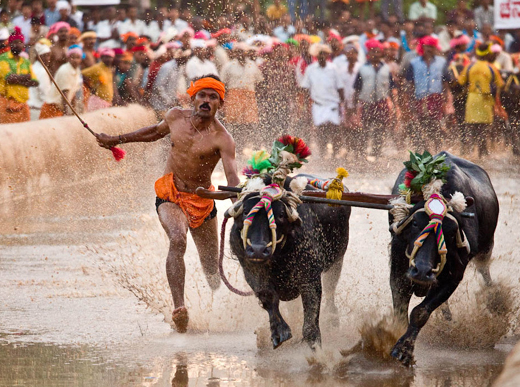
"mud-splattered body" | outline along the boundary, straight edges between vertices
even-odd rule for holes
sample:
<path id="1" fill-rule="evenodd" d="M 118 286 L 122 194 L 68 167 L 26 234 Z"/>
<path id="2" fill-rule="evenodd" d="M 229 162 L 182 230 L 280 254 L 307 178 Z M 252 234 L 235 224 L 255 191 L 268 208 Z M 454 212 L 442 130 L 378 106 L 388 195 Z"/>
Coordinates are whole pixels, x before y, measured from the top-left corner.
<path id="1" fill-rule="evenodd" d="M 243 214 L 235 219 L 230 238 L 232 251 L 238 258 L 244 272 L 246 280 L 260 300 L 262 306 L 269 314 L 273 347 L 277 347 L 292 337 L 291 330 L 280 314 L 279 301 L 291 301 L 301 295 L 304 309 L 303 337 L 312 348 L 322 340 L 319 325 L 320 308 L 322 296 L 322 273 L 325 273 L 323 284 L 327 310 L 333 313 L 337 313 L 334 301 L 334 293 L 341 270 L 343 259 L 348 243 L 350 207 L 333 207 L 317 204 L 300 204 L 297 208 L 301 221 L 290 223 L 287 217 L 284 204 L 280 201 L 274 201 L 272 206 L 277 224 L 277 238 L 284 238 L 273 254 L 269 246 L 271 236 L 265 210 L 258 211 L 248 231 L 248 237 L 251 243 L 244 249 L 242 237 L 243 219 L 260 199 L 256 196 L 244 200 Z M 289 190 L 290 177 L 286 179 L 285 188 Z"/>
<path id="2" fill-rule="evenodd" d="M 467 197 L 474 197 L 474 203 L 465 210 L 475 214 L 473 218 L 462 217 L 455 211 L 448 212 L 458 221 L 445 217 L 442 225 L 447 248 L 446 265 L 437 277 L 433 271 L 440 259 L 434 234 L 430 234 L 418 251 L 415 261 L 416 265 L 410 266 L 407 256 L 413 249 L 414 242 L 430 220 L 426 212 L 417 212 L 425 206 L 425 200 L 417 204 L 409 211 L 409 216 L 413 216 L 413 221 L 399 234 L 392 233 L 390 256 L 391 269 L 390 282 L 393 300 L 394 312 L 403 319 L 407 319 L 410 299 L 413 293 L 419 297 L 425 297 L 421 304 L 412 310 L 407 331 L 399 340 L 392 350 L 392 356 L 406 365 L 412 364 L 415 341 L 421 328 L 426 324 L 432 312 L 449 299 L 462 279 L 469 261 L 474 258 L 478 269 L 487 284 L 492 284 L 488 266 L 494 243 L 494 235 L 498 220 L 499 209 L 498 200 L 488 175 L 482 168 L 468 161 L 443 152 L 447 157 L 447 162 L 451 167 L 441 192 L 448 201 L 457 190 Z M 456 235 L 459 229 L 464 232 L 470 247 L 470 252 L 457 246 Z M 402 170 L 395 183 L 392 193 L 397 194 L 399 185 L 403 182 L 406 170 Z M 390 225 L 394 222 L 390 214 Z"/>

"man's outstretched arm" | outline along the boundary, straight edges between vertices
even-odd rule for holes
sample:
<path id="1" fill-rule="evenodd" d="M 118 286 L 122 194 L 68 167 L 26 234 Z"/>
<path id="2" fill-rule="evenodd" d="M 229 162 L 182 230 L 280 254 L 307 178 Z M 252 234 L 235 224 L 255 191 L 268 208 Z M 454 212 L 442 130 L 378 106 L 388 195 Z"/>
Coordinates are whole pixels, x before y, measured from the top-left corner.
<path id="1" fill-rule="evenodd" d="M 237 166 L 235 156 L 235 143 L 230 134 L 226 134 L 220 147 L 220 153 L 228 185 L 231 186 L 237 186 L 240 182 L 237 172 Z"/>
<path id="2" fill-rule="evenodd" d="M 108 149 L 120 144 L 134 142 L 151 142 L 156 141 L 164 137 L 170 133 L 169 126 L 164 120 L 157 124 L 139 129 L 133 132 L 117 136 L 111 136 L 103 133 L 95 135 L 100 146 Z"/>

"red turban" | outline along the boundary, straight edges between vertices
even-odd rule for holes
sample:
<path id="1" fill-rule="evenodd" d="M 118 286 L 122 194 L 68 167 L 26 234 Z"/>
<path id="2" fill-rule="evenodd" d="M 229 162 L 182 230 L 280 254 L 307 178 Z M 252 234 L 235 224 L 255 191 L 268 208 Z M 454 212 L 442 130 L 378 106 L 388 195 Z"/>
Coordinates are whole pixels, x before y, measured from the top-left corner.
<path id="1" fill-rule="evenodd" d="M 132 52 L 143 51 L 147 51 L 147 50 L 146 46 L 142 45 L 137 45 L 139 46 L 134 46 L 131 50 Z"/>
<path id="2" fill-rule="evenodd" d="M 14 32 L 10 35 L 8 39 L 9 43 L 10 43 L 16 40 L 21 40 L 23 43 L 25 40 L 25 38 L 21 31 L 20 27 L 15 27 Z"/>
<path id="3" fill-rule="evenodd" d="M 439 46 L 438 39 L 432 36 L 427 35 L 418 40 L 418 44 L 417 49 L 418 54 L 422 56 L 424 53 L 423 46 L 432 46 L 438 49 L 438 50 L 442 50 Z"/>
<path id="4" fill-rule="evenodd" d="M 197 80 L 196 82 L 191 82 L 190 86 L 187 90 L 187 94 L 191 97 L 195 96 L 200 90 L 205 89 L 212 89 L 216 91 L 219 95 L 222 101 L 224 100 L 225 94 L 225 85 L 221 82 L 209 77 L 208 77 Z"/>
<path id="5" fill-rule="evenodd" d="M 212 38 L 217 38 L 222 35 L 225 34 L 231 34 L 231 30 L 228 28 L 224 28 L 212 34 L 211 35 Z"/>
<path id="6" fill-rule="evenodd" d="M 137 33 L 133 32 L 129 32 L 121 35 L 121 40 L 125 43 L 127 42 L 128 38 L 133 37 L 137 40 L 139 37 L 139 35 Z"/>
<path id="7" fill-rule="evenodd" d="M 366 41 L 365 46 L 367 49 L 369 51 L 376 48 L 383 49 L 384 47 L 382 43 L 378 40 L 374 38 L 373 38 Z"/>

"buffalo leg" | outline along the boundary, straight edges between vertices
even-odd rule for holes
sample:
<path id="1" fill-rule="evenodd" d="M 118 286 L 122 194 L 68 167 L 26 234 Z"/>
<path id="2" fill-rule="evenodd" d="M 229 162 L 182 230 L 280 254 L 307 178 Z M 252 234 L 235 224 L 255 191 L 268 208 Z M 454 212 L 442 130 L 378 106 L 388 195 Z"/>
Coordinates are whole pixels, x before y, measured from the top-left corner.
<path id="1" fill-rule="evenodd" d="M 478 254 L 472 259 L 476 266 L 477 271 L 481 274 L 486 286 L 490 286 L 493 284 L 489 269 L 490 265 L 490 262 L 492 254 L 492 248 L 486 253 Z"/>
<path id="2" fill-rule="evenodd" d="M 284 320 L 279 310 L 279 297 L 275 292 L 267 291 L 260 291 L 257 295 L 264 309 L 268 312 L 270 324 L 271 336 L 274 349 L 278 348 L 282 343 L 292 338 L 291 330 L 287 323 Z"/>
<path id="3" fill-rule="evenodd" d="M 339 318 L 338 311 L 337 307 L 335 303 L 335 298 L 336 288 L 341 274 L 343 262 L 343 257 L 340 257 L 330 268 L 330 269 L 323 273 L 322 277 L 323 279 L 323 289 L 325 305 L 324 309 L 324 313 L 327 320 L 331 327 L 339 327 Z"/>
<path id="4" fill-rule="evenodd" d="M 306 284 L 301 287 L 301 292 L 304 314 L 303 334 L 303 338 L 309 345 L 312 349 L 321 344 L 321 335 L 319 325 L 319 319 L 321 302 L 322 290 L 321 279 L 313 282 Z"/>
<path id="5" fill-rule="evenodd" d="M 392 349 L 391 356 L 398 360 L 406 366 L 411 365 L 413 358 L 413 353 L 416 339 L 420 331 L 428 320 L 432 312 L 436 309 L 450 297 L 458 286 L 459 281 L 441 283 L 438 287 L 430 291 L 422 302 L 412 310 L 410 317 L 410 322 L 407 331 L 398 341 Z"/>
<path id="6" fill-rule="evenodd" d="M 404 322 L 408 324 L 408 311 L 409 303 L 413 293 L 413 285 L 411 280 L 407 278 L 405 274 L 408 268 L 408 265 L 401 267 L 397 267 L 397 266 L 392 259 L 391 270 L 390 283 L 392 294 L 394 313 L 394 315 Z"/>

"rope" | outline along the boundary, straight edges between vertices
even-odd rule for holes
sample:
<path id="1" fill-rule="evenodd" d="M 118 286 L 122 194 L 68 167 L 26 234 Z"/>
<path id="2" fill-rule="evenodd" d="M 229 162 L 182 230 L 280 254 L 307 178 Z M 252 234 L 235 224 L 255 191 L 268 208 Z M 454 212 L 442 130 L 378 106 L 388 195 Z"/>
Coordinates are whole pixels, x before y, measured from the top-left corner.
<path id="1" fill-rule="evenodd" d="M 263 208 L 265 208 L 267 215 L 270 229 L 276 229 L 276 224 L 272 208 L 272 202 L 273 198 L 268 194 L 264 194 L 261 199 L 250 211 L 244 221 L 244 225 L 250 226 L 252 224 L 255 214 Z"/>
<path id="2" fill-rule="evenodd" d="M 225 244 L 225 232 L 228 218 L 224 218 L 222 225 L 221 232 L 220 248 L 219 261 L 219 270 L 220 276 L 222 280 L 229 290 L 234 293 L 241 296 L 251 296 L 255 293 L 253 291 L 245 292 L 237 289 L 230 284 L 225 275 L 223 267 L 224 250 Z"/>

